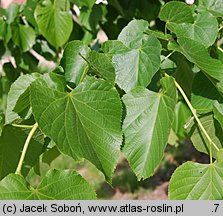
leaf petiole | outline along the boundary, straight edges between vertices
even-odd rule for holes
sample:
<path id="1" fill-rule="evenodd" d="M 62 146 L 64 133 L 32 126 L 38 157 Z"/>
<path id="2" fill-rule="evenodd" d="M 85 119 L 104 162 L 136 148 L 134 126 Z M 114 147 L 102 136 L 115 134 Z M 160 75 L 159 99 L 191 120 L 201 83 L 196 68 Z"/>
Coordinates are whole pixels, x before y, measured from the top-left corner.
<path id="1" fill-rule="evenodd" d="M 174 49 L 173 51 L 166 56 L 164 58 L 161 62 L 161 64 L 171 56 L 175 51 Z"/>
<path id="2" fill-rule="evenodd" d="M 12 124 L 12 126 L 20 128 L 27 128 L 25 129 L 33 128 L 33 125 L 24 125 Z"/>
<path id="3" fill-rule="evenodd" d="M 67 83 L 66 87 L 71 91 L 73 91 L 73 90 Z"/>
<path id="4" fill-rule="evenodd" d="M 189 100 L 184 91 L 175 79 L 174 81 L 176 86 L 179 91 L 186 102 L 189 108 L 198 124 L 200 128 L 204 134 L 208 141 L 210 145 L 210 162 L 212 165 L 212 145 L 218 152 L 219 150 L 219 148 L 217 146 L 212 140 L 203 126 L 196 113 L 196 111 L 193 107 Z M 167 77 L 171 77 L 168 74 L 163 71 L 161 72 Z"/>
<path id="5" fill-rule="evenodd" d="M 17 168 L 15 174 L 20 175 L 21 175 L 21 171 L 22 167 L 25 157 L 29 144 L 34 134 L 38 127 L 38 123 L 35 123 L 32 128 L 25 142 L 22 152 Z"/>

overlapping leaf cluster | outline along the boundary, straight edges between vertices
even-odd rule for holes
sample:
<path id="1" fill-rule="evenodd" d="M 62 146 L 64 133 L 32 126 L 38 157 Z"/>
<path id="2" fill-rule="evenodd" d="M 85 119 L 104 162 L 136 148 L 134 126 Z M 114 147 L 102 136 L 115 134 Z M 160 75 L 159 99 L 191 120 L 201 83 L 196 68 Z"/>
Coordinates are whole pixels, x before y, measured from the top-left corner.
<path id="1" fill-rule="evenodd" d="M 109 40 L 103 43 L 97 51 L 81 40 L 74 40 L 66 44 L 61 58 L 55 70 L 43 74 L 31 72 L 20 76 L 11 86 L 7 98 L 7 105 L 5 113 L 5 120 L 0 139 L 0 172 L 0 199 L 92 199 L 97 198 L 93 190 L 84 179 L 73 171 L 49 171 L 35 190 L 24 179 L 30 169 L 37 164 L 41 155 L 56 149 L 78 161 L 84 158 L 94 164 L 96 168 L 102 172 L 108 182 L 112 183 L 112 176 L 118 161 L 119 156 L 122 152 L 139 180 L 148 178 L 154 174 L 163 156 L 165 148 L 172 133 L 175 133 L 181 141 L 190 137 L 196 149 L 216 158 L 216 162 L 205 165 L 192 162 L 188 162 L 179 167 L 172 176 L 169 189 L 169 198 L 174 199 L 223 199 L 223 168 L 221 155 L 223 142 L 223 107 L 222 102 L 223 86 L 223 68 L 221 42 L 221 23 L 223 14 L 219 7 L 220 1 L 211 1 L 200 0 L 197 5 L 190 6 L 183 2 L 173 1 L 164 4 L 159 13 L 159 21 L 166 26 L 155 29 L 147 21 L 153 18 L 134 19 L 123 28 L 116 40 Z M 69 12 L 72 1 L 45 1 L 38 3 L 29 0 L 25 7 L 32 6 L 36 9 L 30 17 L 30 10 L 22 10 L 29 23 L 39 30 L 49 43 L 57 49 L 62 48 L 71 35 L 73 22 Z M 5 31 L 1 36 L 12 38 L 13 44 L 19 46 L 23 53 L 31 48 L 35 40 L 34 30 L 25 24 L 14 23 L 19 11 L 12 19 L 11 13 L 7 14 L 7 22 L 2 22 L 9 31 Z M 99 19 L 100 9 L 93 1 L 74 1 L 82 11 L 78 21 L 89 31 L 95 31 Z M 31 139 L 21 172 L 23 177 L 12 173 L 16 171 L 23 145 L 29 132 L 27 128 L 16 128 L 20 126 L 32 125 L 38 123 L 38 129 Z M 108 7 L 114 7 L 128 21 L 127 13 L 117 1 L 108 1 Z M 203 127 L 202 129 L 195 120 L 196 115 Z M 9 34 L 15 27 L 18 34 Z M 49 144 L 49 140 L 56 144 L 52 149 Z M 91 22 L 87 22 L 93 14 L 95 19 Z M 109 39 L 113 39 L 108 33 Z"/>

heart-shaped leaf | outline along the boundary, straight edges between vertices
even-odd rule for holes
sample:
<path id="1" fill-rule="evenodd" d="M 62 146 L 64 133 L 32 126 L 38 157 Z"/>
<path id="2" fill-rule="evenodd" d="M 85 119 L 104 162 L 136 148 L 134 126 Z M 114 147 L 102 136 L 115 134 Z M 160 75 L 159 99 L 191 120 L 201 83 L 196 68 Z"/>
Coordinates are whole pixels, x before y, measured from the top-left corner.
<path id="1" fill-rule="evenodd" d="M 131 90 L 137 86 L 142 86 L 146 87 L 150 83 L 152 78 L 157 71 L 160 65 L 161 46 L 158 40 L 155 36 L 151 35 L 145 35 L 144 33 L 148 26 L 147 22 L 143 20 L 134 20 L 127 25 L 122 31 L 117 39 L 120 41 L 126 46 L 126 50 L 122 52 L 116 51 L 113 57 L 113 63 L 115 68 L 116 76 L 116 82 L 119 86 L 119 87 L 127 92 Z M 124 50 L 122 45 L 121 47 L 119 41 L 119 47 Z"/>
<path id="2" fill-rule="evenodd" d="M 156 93 L 144 88 L 139 87 L 126 94 L 123 98 L 123 101 L 126 107 L 126 117 L 123 124 L 123 129 L 125 137 L 125 143 L 123 151 L 136 175 L 137 175 L 138 179 L 150 177 L 162 158 L 164 150 L 167 144 L 169 134 L 174 116 L 174 110 L 176 103 L 176 90 L 173 78 L 162 78 L 161 82 L 163 89 L 162 93 Z"/>
<path id="3" fill-rule="evenodd" d="M 133 20 L 124 28 L 122 30 L 118 37 L 118 41 L 120 41 L 127 47 L 131 49 L 135 49 L 139 48 L 142 44 L 142 40 L 146 30 L 148 29 L 148 22 L 144 20 Z"/>
<path id="4" fill-rule="evenodd" d="M 223 163 L 206 164 L 202 164 L 191 162 L 187 162 L 177 168 L 171 178 L 169 188 L 169 198 L 173 200 L 186 200 L 184 199 L 191 200 L 223 200 Z"/>
<path id="5" fill-rule="evenodd" d="M 39 125 L 40 129 L 55 142 L 61 151 L 66 154 L 71 156 L 75 159 L 85 158 L 92 162 L 97 168 L 103 172 L 108 180 L 111 179 L 111 175 L 116 165 L 118 159 L 120 146 L 122 142 L 121 121 L 122 108 L 118 94 L 114 87 L 105 81 L 87 77 L 84 81 L 77 86 L 74 90 L 69 93 L 65 91 L 65 82 L 64 77 L 53 73 L 46 75 L 42 78 L 35 81 L 31 86 L 31 103 L 34 116 Z"/>
<path id="6" fill-rule="evenodd" d="M 187 37 L 201 43 L 206 47 L 208 47 L 212 45 L 215 41 L 217 37 L 218 33 L 218 24 L 217 19 L 207 12 L 203 12 L 203 13 L 197 15 L 195 22 L 193 24 L 189 23 L 183 23 L 176 26 L 175 31 L 178 37 Z"/>
<path id="7" fill-rule="evenodd" d="M 69 1 L 67 0 L 54 0 L 53 2 L 50 0 L 44 0 L 36 7 L 35 14 L 35 18 L 41 33 L 47 40 L 47 41 L 57 49 L 63 45 L 68 40 L 71 33 L 72 32 L 73 24 L 71 15 L 69 13 L 70 6 L 69 5 Z"/>
<path id="8" fill-rule="evenodd" d="M 30 186 L 23 177 L 19 176 L 20 175 L 11 174 L 4 178 L 0 183 L 0 200 L 59 200 L 81 200 L 85 199 L 87 200 L 92 199 L 96 199 L 96 195 L 94 191 L 88 183 L 79 175 L 73 171 L 64 171 L 50 170 L 43 179 L 39 186 L 35 189 Z"/>
<path id="9" fill-rule="evenodd" d="M 221 17 L 223 16 L 223 4 L 222 0 L 199 0 L 198 3 L 198 10 L 203 11 L 207 11 L 211 12 L 214 16 Z"/>
<path id="10" fill-rule="evenodd" d="M 186 4 L 182 2 L 176 1 L 173 1 L 166 3 L 162 8 L 159 15 L 159 16 L 161 20 L 166 22 L 167 23 L 167 27 L 172 31 L 174 31 L 176 24 L 183 23 L 193 23 L 194 19 L 193 20 L 193 15 L 191 7 Z"/>

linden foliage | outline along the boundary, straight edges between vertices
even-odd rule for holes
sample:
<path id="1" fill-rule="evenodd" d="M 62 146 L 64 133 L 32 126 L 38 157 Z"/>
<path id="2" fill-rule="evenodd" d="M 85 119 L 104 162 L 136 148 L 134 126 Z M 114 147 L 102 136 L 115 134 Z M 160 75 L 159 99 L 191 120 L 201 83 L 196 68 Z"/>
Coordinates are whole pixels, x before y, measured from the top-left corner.
<path id="1" fill-rule="evenodd" d="M 6 10 L 0 8 L 0 56 L 10 55 L 16 61 L 3 64 L 3 73 L 1 78 L 0 159 L 0 199 L 95 199 L 96 195 L 89 183 L 74 171 L 50 170 L 34 190 L 25 179 L 31 168 L 41 162 L 41 157 L 51 162 L 60 152 L 77 160 L 86 159 L 104 174 L 106 180 L 110 183 L 121 151 L 128 161 L 130 166 L 139 180 L 148 178 L 153 175 L 162 158 L 170 137 L 175 133 L 179 140 L 191 139 L 196 149 L 210 156 L 210 164 L 201 164 L 189 161 L 178 167 L 172 176 L 169 187 L 169 199 L 223 199 L 223 138 L 223 64 L 222 33 L 223 1 L 215 1 L 199 0 L 196 4 L 188 5 L 182 1 L 129 1 L 129 8 L 122 2 L 110 0 L 107 4 L 95 4 L 94 0 L 85 1 L 73 0 L 29 0 L 23 5 L 12 5 Z M 102 44 L 93 42 L 100 28 L 104 30 L 109 39 Z M 38 55 L 44 57 L 45 61 L 53 63 L 51 68 L 41 65 Z M 73 8 L 74 3 L 79 9 L 80 15 Z"/>

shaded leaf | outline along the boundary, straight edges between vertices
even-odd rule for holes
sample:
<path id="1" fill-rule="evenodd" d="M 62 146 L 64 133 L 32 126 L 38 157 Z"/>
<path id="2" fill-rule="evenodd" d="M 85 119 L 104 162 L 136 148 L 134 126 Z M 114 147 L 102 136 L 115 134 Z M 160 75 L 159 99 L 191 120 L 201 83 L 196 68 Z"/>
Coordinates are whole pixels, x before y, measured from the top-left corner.
<path id="1" fill-rule="evenodd" d="M 63 56 L 60 63 L 64 70 L 65 74 L 66 81 L 70 82 L 74 82 L 77 85 L 83 77 L 85 74 L 88 67 L 88 64 L 84 58 L 88 58 L 88 57 L 90 50 L 87 46 L 82 43 L 84 42 L 78 41 L 73 41 L 68 43 L 64 51 Z"/>
<path id="2" fill-rule="evenodd" d="M 211 57 L 210 56 L 207 50 L 202 44 L 198 42 L 188 38 L 182 37 L 183 38 L 178 38 L 178 42 L 180 45 L 180 49 L 176 50 L 182 53 L 189 61 L 194 63 L 197 66 L 204 72 L 209 76 L 219 81 L 223 80 L 223 72 L 222 74 L 223 68 L 223 64 L 218 60 Z"/>
<path id="3" fill-rule="evenodd" d="M 9 24 L 7 22 L 3 17 L 0 17 L 0 38 L 3 39 L 6 44 L 9 42 L 12 36 L 11 28 Z M 3 46 L 0 47 L 3 48 Z"/>
<path id="4" fill-rule="evenodd" d="M 163 33 L 162 31 L 157 31 L 149 29 L 148 29 L 144 32 L 151 35 L 153 35 L 158 38 L 164 40 L 169 40 L 173 39 L 172 35 Z"/>
<path id="5" fill-rule="evenodd" d="M 213 118 L 213 114 L 211 113 L 205 115 L 200 117 L 200 120 L 204 128 L 211 139 L 219 149 L 223 147 L 223 131 L 218 121 Z M 206 137 L 198 126 L 196 122 L 191 129 L 190 134 L 192 134 L 191 137 L 192 142 L 196 149 L 201 152 L 205 153 L 209 155 L 209 152 L 210 144 Z M 217 153 L 215 148 L 213 147 L 212 146 L 213 157 L 215 158 Z"/>
<path id="6" fill-rule="evenodd" d="M 185 128 L 185 125 L 189 119 L 192 115 L 190 110 L 186 104 L 184 102 L 180 101 L 176 104 L 175 111 L 175 116 L 173 125 L 173 129 L 176 134 L 178 138 L 182 139 L 186 139 L 188 137 L 187 132 Z"/>
<path id="7" fill-rule="evenodd" d="M 192 85 L 194 77 L 194 74 L 192 70 L 192 66 L 190 62 L 187 61 L 187 60 L 182 54 L 178 53 L 174 53 L 173 55 L 173 59 L 176 63 L 177 66 L 175 71 L 174 71 L 173 75 L 176 80 L 180 85 L 183 89 L 189 98 L 191 97 L 192 89 Z"/>
<path id="8" fill-rule="evenodd" d="M 90 65 L 92 68 L 96 73 L 97 74 L 101 75 L 104 79 L 109 81 L 113 84 L 114 84 L 115 78 L 115 70 L 112 63 L 112 60 L 104 54 L 103 53 L 99 53 L 95 51 L 91 51 L 89 54 L 88 60 Z"/>
<path id="9" fill-rule="evenodd" d="M 32 82 L 38 77 L 39 77 L 39 74 L 37 74 L 33 73 L 32 75 L 23 75 L 18 78 L 11 86 L 7 99 L 7 104 L 5 120 L 7 125 L 12 123 L 21 121 L 23 117 L 25 119 L 30 117 L 30 112 L 31 112 L 30 108 L 29 95 L 30 91 L 29 87 Z M 17 113 L 23 113 L 21 119 L 21 116 Z"/>
<path id="10" fill-rule="evenodd" d="M 213 104 L 217 99 L 219 102 L 223 102 L 223 98 L 222 97 L 216 88 L 213 84 L 203 73 L 200 72 L 196 74 L 193 83 L 193 87 L 192 92 L 191 103 L 198 113 L 205 113 L 209 112 L 213 110 Z"/>
<path id="11" fill-rule="evenodd" d="M 0 137 L 0 179 L 4 178 L 4 177 L 10 173 L 14 173 L 16 170 L 21 154 L 24 144 L 28 135 L 27 136 L 27 131 L 25 131 L 19 128 L 17 128 L 10 126 L 5 126 L 3 129 L 2 134 Z M 36 133 L 35 136 L 37 136 L 32 138 L 29 146 L 27 152 L 22 169 L 22 173 L 25 177 L 27 175 L 29 170 L 37 163 L 39 157 L 42 152 L 43 143 L 44 142 L 40 140 L 43 139 L 43 135 L 41 134 Z"/>
<path id="12" fill-rule="evenodd" d="M 86 6 L 90 8 L 92 8 L 95 3 L 95 0 L 75 0 L 75 4 L 77 4 L 77 6 L 82 7 L 82 6 Z"/>
<path id="13" fill-rule="evenodd" d="M 25 52 L 32 48 L 35 42 L 36 34 L 35 32 L 30 26 L 26 25 L 22 25 L 18 23 L 16 23 L 11 25 L 12 33 L 12 39 L 15 44 L 23 51 L 21 52 Z"/>
<path id="14" fill-rule="evenodd" d="M 223 106 L 222 102 L 221 104 L 217 101 L 216 100 L 213 104 L 213 107 L 214 117 L 220 124 L 223 129 Z"/>
<path id="15" fill-rule="evenodd" d="M 25 6 L 21 5 L 24 7 L 22 13 L 26 18 L 29 23 L 34 27 L 35 27 L 35 29 L 37 28 L 37 24 L 34 16 L 35 9 L 38 3 L 36 0 L 29 0 L 23 5 Z"/>
<path id="16" fill-rule="evenodd" d="M 80 14 L 78 18 L 78 22 L 82 27 L 87 29 L 95 34 L 96 34 L 98 29 L 100 28 L 99 23 L 100 20 L 102 19 L 103 13 L 102 5 L 96 5 L 96 4 L 92 6 L 94 7 L 87 7 L 85 6 L 81 7 L 80 12 Z"/>
<path id="17" fill-rule="evenodd" d="M 55 159 L 61 154 L 57 147 L 58 146 L 55 146 L 51 148 L 43 154 L 42 158 L 42 162 L 47 163 L 49 166 L 54 159 Z"/>

